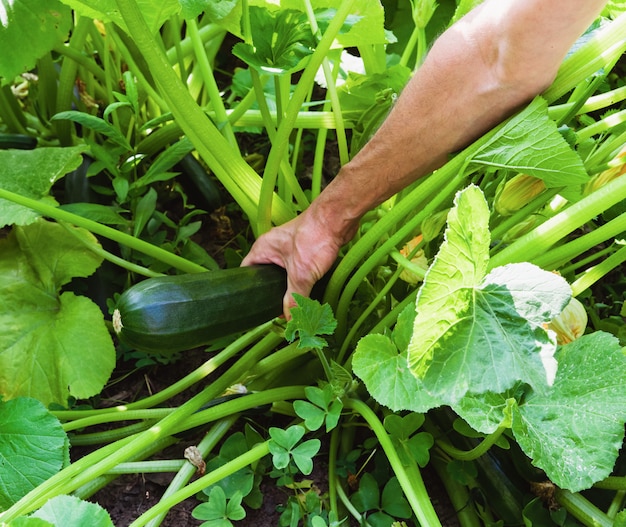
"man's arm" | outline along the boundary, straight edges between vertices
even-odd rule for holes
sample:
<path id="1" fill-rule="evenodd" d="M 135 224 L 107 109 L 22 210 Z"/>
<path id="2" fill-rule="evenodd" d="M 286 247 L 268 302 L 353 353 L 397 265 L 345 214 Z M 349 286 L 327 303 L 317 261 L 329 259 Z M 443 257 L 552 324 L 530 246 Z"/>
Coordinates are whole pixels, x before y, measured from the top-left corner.
<path id="1" fill-rule="evenodd" d="M 287 269 L 288 287 L 284 301 L 285 316 L 294 304 L 292 293 L 308 295 L 314 283 L 330 269 L 341 247 L 353 237 L 364 214 L 416 180 L 444 163 L 449 154 L 465 146 L 504 119 L 551 84 L 562 61 L 570 47 L 600 12 L 607 0 L 487 0 L 442 34 L 433 46 L 422 65 L 407 85 L 384 123 L 363 149 L 343 168 L 306 211 L 293 220 L 260 236 L 242 264 L 275 263 Z"/>

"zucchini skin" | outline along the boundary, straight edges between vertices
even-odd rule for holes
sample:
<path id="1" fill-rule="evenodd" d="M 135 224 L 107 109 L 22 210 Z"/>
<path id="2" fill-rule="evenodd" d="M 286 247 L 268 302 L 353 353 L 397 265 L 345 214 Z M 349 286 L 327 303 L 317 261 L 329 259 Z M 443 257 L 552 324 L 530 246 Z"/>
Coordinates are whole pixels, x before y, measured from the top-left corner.
<path id="1" fill-rule="evenodd" d="M 12 149 L 29 150 L 34 149 L 37 145 L 37 138 L 28 135 L 12 133 L 0 133 L 0 149 Z"/>
<path id="2" fill-rule="evenodd" d="M 228 335 L 243 331 L 268 321 L 282 313 L 282 300 L 286 287 L 286 271 L 275 265 L 258 265 L 254 266 L 219 270 L 203 273 L 166 276 L 146 279 L 129 288 L 120 296 L 114 316 L 114 328 L 121 342 L 130 347 L 149 352 L 165 354 L 192 349 Z"/>

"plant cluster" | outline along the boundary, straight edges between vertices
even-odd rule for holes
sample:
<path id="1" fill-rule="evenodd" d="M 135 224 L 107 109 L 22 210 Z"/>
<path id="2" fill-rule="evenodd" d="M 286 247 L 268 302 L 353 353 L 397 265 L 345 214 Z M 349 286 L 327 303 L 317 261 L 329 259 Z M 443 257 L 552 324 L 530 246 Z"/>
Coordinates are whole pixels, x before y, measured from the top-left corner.
<path id="1" fill-rule="evenodd" d="M 207 343 L 205 362 L 162 391 L 106 408 L 99 397 L 120 364 L 175 364 L 185 371 L 185 352 L 157 354 L 119 342 L 111 319 L 121 294 L 143 279 L 237 267 L 254 237 L 304 211 L 332 176 L 329 157 L 344 165 L 376 130 L 436 35 L 479 3 L 474 0 L 282 0 L 0 0 L 0 44 L 9 50 L 0 60 L 0 526 L 112 526 L 108 513 L 88 499 L 122 473 L 172 473 L 171 483 L 159 502 L 133 521 L 132 526 L 158 526 L 176 503 L 195 497 L 194 518 L 212 527 L 245 524 L 248 512 L 263 505 L 262 481 L 270 480 L 287 492 L 280 513 L 280 526 L 441 526 L 422 473 L 427 466 L 439 476 L 462 526 L 618 526 L 626 524 L 626 468 L 621 454 L 626 418 L 626 332 L 624 321 L 626 202 L 626 89 L 622 57 L 626 46 L 626 2 L 612 1 L 567 56 L 553 84 L 526 107 L 450 158 L 448 163 L 370 212 L 330 273 L 317 300 L 299 297 L 290 322 L 280 319 Z M 90 454 L 70 460 L 71 446 L 91 445 Z M 176 459 L 155 459 L 171 446 L 181 447 Z M 320 463 L 327 472 L 322 482 L 313 476 Z"/>

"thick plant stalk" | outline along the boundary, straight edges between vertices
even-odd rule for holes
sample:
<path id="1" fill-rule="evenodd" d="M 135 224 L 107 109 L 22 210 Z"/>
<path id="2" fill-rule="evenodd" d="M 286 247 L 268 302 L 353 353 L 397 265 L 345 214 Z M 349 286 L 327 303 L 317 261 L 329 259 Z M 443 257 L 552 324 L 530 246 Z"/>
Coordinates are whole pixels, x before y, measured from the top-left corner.
<path id="1" fill-rule="evenodd" d="M 528 261 L 532 262 L 546 253 L 549 249 L 566 236 L 615 204 L 626 199 L 626 178 L 617 178 L 549 219 L 529 233 L 521 237 L 504 249 L 491 257 L 489 264 L 490 269 L 509 263 Z M 542 259 L 543 264 L 548 268 L 562 260 L 560 248 L 551 251 L 552 257 L 550 261 Z"/>
<path id="2" fill-rule="evenodd" d="M 585 79 L 609 64 L 626 50 L 626 13 L 624 13 L 596 33 L 582 46 L 565 60 L 560 68 L 556 78 L 552 85 L 542 94 L 549 102 L 553 102 L 572 89 Z"/>
<path id="3" fill-rule="evenodd" d="M 249 217 L 255 217 L 257 213 L 258 196 L 261 190 L 261 180 L 251 167 L 231 147 L 227 141 L 195 102 L 170 65 L 166 57 L 150 31 L 135 0 L 116 0 L 116 4 L 137 46 L 156 80 L 158 90 L 182 129 L 192 142 L 200 155 L 213 171 L 226 189 Z M 272 192 L 269 199 L 272 204 L 272 220 L 278 223 L 282 223 L 292 218 L 295 213 Z"/>

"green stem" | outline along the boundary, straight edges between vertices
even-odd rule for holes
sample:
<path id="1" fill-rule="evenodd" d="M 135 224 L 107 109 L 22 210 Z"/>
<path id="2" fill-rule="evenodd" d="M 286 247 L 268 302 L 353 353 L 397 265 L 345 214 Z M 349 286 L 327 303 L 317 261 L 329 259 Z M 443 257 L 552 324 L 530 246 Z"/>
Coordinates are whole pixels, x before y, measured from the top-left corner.
<path id="1" fill-rule="evenodd" d="M 549 264 L 554 269 L 558 268 L 562 265 L 571 262 L 573 259 L 591 249 L 617 236 L 626 231 L 626 212 L 622 214 L 588 233 L 576 238 L 569 242 L 550 250 L 534 259 L 533 263 L 546 269 Z"/>
<path id="2" fill-rule="evenodd" d="M 407 215 L 415 213 L 417 203 L 427 203 L 430 197 L 438 195 L 439 189 L 448 184 L 451 179 L 460 177 L 459 184 L 462 180 L 465 170 L 469 162 L 476 153 L 491 141 L 509 121 L 505 121 L 487 133 L 454 157 L 442 167 L 422 180 L 394 206 L 392 210 L 382 218 L 357 241 L 350 248 L 333 273 L 327 287 L 324 300 L 329 303 L 335 309 L 345 281 L 353 274 L 355 268 L 361 260 L 381 238 L 403 220 Z"/>
<path id="3" fill-rule="evenodd" d="M 64 431 L 68 432 L 85 428 L 91 426 L 122 421 L 145 420 L 150 420 L 155 421 L 163 418 L 171 414 L 176 409 L 172 408 L 162 408 L 158 409 L 153 409 L 133 410 L 122 413 L 116 413 L 110 412 L 102 413 L 92 416 L 74 420 L 63 424 Z"/>
<path id="4" fill-rule="evenodd" d="M 258 198 L 262 185 L 260 178 L 248 164 L 234 151 L 227 141 L 195 102 L 170 65 L 162 49 L 157 43 L 147 25 L 135 0 L 116 0 L 116 3 L 133 39 L 156 80 L 159 91 L 177 121 L 200 155 L 213 171 L 229 193 L 249 217 L 255 217 L 258 209 Z M 272 205 L 272 219 L 278 223 L 284 223 L 294 216 L 294 212 L 272 192 L 267 199 Z"/>
<path id="5" fill-rule="evenodd" d="M 336 307 L 337 328 L 335 332 L 339 339 L 344 338 L 348 321 L 348 315 L 353 296 L 364 279 L 399 244 L 416 230 L 424 219 L 437 210 L 447 201 L 451 200 L 452 196 L 465 180 L 465 170 L 462 170 L 449 179 L 444 179 L 445 173 L 441 174 L 437 172 L 419 186 L 423 191 L 419 194 L 412 192 L 406 197 L 389 212 L 356 243 L 365 247 L 367 243 L 371 244 L 370 249 L 386 234 L 389 227 L 394 227 L 411 211 L 418 211 L 396 231 L 362 263 L 350 278 L 343 291 Z M 384 230 L 380 228 L 381 224 L 388 227 Z M 376 232 L 375 238 L 371 233 Z"/>
<path id="6" fill-rule="evenodd" d="M 420 473 L 415 464 L 410 468 L 403 465 L 393 444 L 383 425 L 374 412 L 362 401 L 355 399 L 347 399 L 345 403 L 345 407 L 354 411 L 362 416 L 371 428 L 379 441 L 412 509 L 421 525 L 431 527 L 441 527 L 441 523 L 432 505 Z"/>
<path id="7" fill-rule="evenodd" d="M 457 514 L 457 519 L 462 527 L 482 527 L 485 525 L 481 520 L 472 504 L 472 499 L 468 489 L 465 485 L 460 484 L 455 478 L 451 476 L 447 469 L 447 462 L 437 457 L 433 457 L 431 463 L 445 488 L 451 503 Z"/>
<path id="8" fill-rule="evenodd" d="M 118 476 L 114 474 L 104 474 L 89 481 L 75 490 L 72 494 L 82 499 L 87 499 L 115 479 Z M 177 439 L 169 437 L 167 438 L 163 438 L 150 444 L 148 447 L 140 451 L 131 458 L 129 458 L 129 462 L 135 462 L 136 460 L 145 459 L 170 446 L 176 443 Z"/>
<path id="9" fill-rule="evenodd" d="M 579 115 L 592 112 L 603 109 L 616 104 L 626 99 L 626 85 L 606 92 L 595 95 L 586 100 L 584 104 L 579 108 L 574 101 L 557 105 L 553 105 L 548 108 L 548 114 L 551 120 L 557 121 L 574 106 L 578 108 L 576 114 Z"/>
<path id="10" fill-rule="evenodd" d="M 338 144 L 338 148 L 341 166 L 345 164 L 349 161 L 347 140 L 343 120 L 341 117 L 341 108 L 338 94 L 336 86 L 336 80 L 331 69 L 328 57 L 324 57 L 322 61 L 322 68 L 327 87 L 327 95 L 330 101 L 337 125 L 337 132 L 336 136 Z M 307 17 L 313 33 L 319 40 L 322 36 L 317 23 L 312 5 L 310 0 L 304 0 Z M 338 71 L 341 62 L 339 57 L 336 71 Z"/>
<path id="11" fill-rule="evenodd" d="M 154 277 L 163 276 L 163 273 L 153 271 L 145 267 L 128 261 L 118 256 L 113 254 L 106 250 L 99 244 L 91 243 L 81 236 L 65 222 L 59 221 L 58 223 L 65 228 L 68 233 L 69 233 L 79 241 L 90 251 L 104 259 L 120 267 L 138 275 L 148 277 Z"/>
<path id="12" fill-rule="evenodd" d="M 80 434 L 70 434 L 70 442 L 72 446 L 86 446 L 111 443 L 127 437 L 134 434 L 145 431 L 152 426 L 155 422 L 147 421 L 142 421 L 134 424 L 100 432 Z"/>
<path id="13" fill-rule="evenodd" d="M 150 520 L 160 514 L 167 511 L 177 504 L 194 495 L 203 489 L 256 462 L 269 454 L 268 441 L 254 445 L 250 450 L 209 473 L 169 496 L 168 498 L 161 500 L 158 504 L 147 511 L 129 525 L 129 527 L 140 527 L 145 525 Z"/>
<path id="14" fill-rule="evenodd" d="M 12 133 L 29 134 L 26 128 L 27 122 L 23 111 L 12 92 L 10 84 L 4 86 L 0 86 L 0 120 L 7 128 L 7 132 Z"/>
<path id="15" fill-rule="evenodd" d="M 0 515 L 0 521 L 8 521 L 25 514 L 39 507 L 46 501 L 56 495 L 69 493 L 106 472 L 119 463 L 127 461 L 156 441 L 169 436 L 183 427 L 193 414 L 210 401 L 226 391 L 232 385 L 249 375 L 255 365 L 268 351 L 265 346 L 256 346 L 242 357 L 217 379 L 153 426 L 144 432 L 101 448 L 92 455 L 81 459 L 54 475 L 41 485 L 35 488 L 6 511 Z M 269 333 L 263 341 L 275 345 L 283 339 L 275 335 Z"/>
<path id="16" fill-rule="evenodd" d="M 626 178 L 617 178 L 549 219 L 529 233 L 521 237 L 504 249 L 491 257 L 488 267 L 493 268 L 509 263 L 527 261 L 533 262 L 566 236 L 615 204 L 626 199 Z M 561 260 L 559 253 L 556 249 L 553 253 L 553 260 L 544 262 L 545 266 L 550 267 L 553 263 Z"/>
<path id="17" fill-rule="evenodd" d="M 216 116 L 216 123 L 217 127 L 228 141 L 233 149 L 238 153 L 239 150 L 235 136 L 229 122 L 219 89 L 213 73 L 213 70 L 205 52 L 204 44 L 201 37 L 196 20 L 191 19 L 186 21 L 187 29 L 191 38 L 196 59 L 199 66 L 205 90 L 207 90 L 208 96 Z"/>
<path id="18" fill-rule="evenodd" d="M 78 63 L 71 60 L 63 60 L 58 86 L 56 106 L 56 111 L 59 112 L 71 109 L 74 96 L 74 90 L 78 67 Z M 83 48 L 91 26 L 94 22 L 89 18 L 80 16 L 76 22 L 69 43 L 69 47 L 80 53 Z M 54 126 L 57 135 L 62 146 L 67 146 L 72 145 L 72 125 L 71 121 L 61 120 L 55 122 Z"/>
<path id="19" fill-rule="evenodd" d="M 100 83 L 104 84 L 106 75 L 104 70 L 98 64 L 83 53 L 82 50 L 79 50 L 74 47 L 62 44 L 58 44 L 52 49 L 57 53 L 73 61 L 80 66 L 93 75 Z"/>
<path id="20" fill-rule="evenodd" d="M 203 458 L 204 458 L 216 447 L 218 443 L 237 421 L 237 416 L 230 416 L 217 422 L 203 438 L 197 446 L 197 448 Z M 161 498 L 159 503 L 174 494 L 186 485 L 189 481 L 197 472 L 196 467 L 187 461 L 181 468 L 171 482 Z M 148 523 L 148 527 L 158 527 L 166 516 L 168 510 L 164 510 L 155 515 L 152 520 Z"/>
<path id="21" fill-rule="evenodd" d="M 279 125 L 273 145 L 268 157 L 262 181 L 258 202 L 257 227 L 258 234 L 261 234 L 271 228 L 275 205 L 271 202 L 281 161 L 285 156 L 289 143 L 289 137 L 294 127 L 295 121 L 321 63 L 328 52 L 335 38 L 354 5 L 355 0 L 346 0 L 339 5 L 337 11 L 315 51 L 311 56 L 307 65 L 290 99 L 285 117 Z"/>
<path id="22" fill-rule="evenodd" d="M 576 140 L 579 145 L 594 136 L 610 130 L 619 126 L 626 122 L 626 110 L 622 110 L 616 113 L 613 113 L 584 128 L 577 131 L 576 134 Z"/>
<path id="23" fill-rule="evenodd" d="M 601 481 L 594 484 L 593 487 L 602 489 L 619 491 L 626 490 L 626 476 L 609 476 Z"/>
<path id="24" fill-rule="evenodd" d="M 260 406 L 286 400 L 304 399 L 305 395 L 304 386 L 289 386 L 285 387 L 274 388 L 259 392 L 251 393 L 243 397 L 239 397 L 196 413 L 185 421 L 184 426 L 176 430 L 177 433 L 196 427 Z"/>
<path id="25" fill-rule="evenodd" d="M 201 382 L 220 367 L 251 344 L 256 343 L 248 352 L 255 356 L 258 352 L 263 355 L 283 340 L 272 333 L 267 334 L 272 322 L 268 322 L 244 334 L 219 353 L 208 360 L 198 368 L 183 378 L 162 391 L 133 403 L 114 407 L 95 410 L 75 410 L 53 411 L 53 415 L 63 421 L 86 418 L 103 413 L 120 413 L 153 407 L 163 403 L 197 383 Z"/>
<path id="26" fill-rule="evenodd" d="M 463 461 L 470 461 L 476 459 L 486 453 L 496 442 L 508 427 L 500 427 L 496 430 L 487 436 L 475 447 L 470 450 L 462 450 L 455 447 L 447 441 L 442 439 L 437 439 L 437 444 L 441 449 L 443 451 L 451 457 Z"/>
<path id="27" fill-rule="evenodd" d="M 353 517 L 357 523 L 361 527 L 371 527 L 367 521 L 359 512 L 350 501 L 343 488 L 338 480 L 335 485 L 337 490 L 337 494 L 342 503 L 346 509 Z"/>
<path id="28" fill-rule="evenodd" d="M 154 245 L 112 228 L 94 221 L 34 199 L 26 197 L 4 189 L 0 189 L 0 197 L 36 211 L 42 215 L 59 221 L 63 221 L 84 228 L 89 231 L 117 242 L 139 252 L 143 253 L 186 273 L 208 272 L 206 268 L 179 256 L 164 250 Z"/>
<path id="29" fill-rule="evenodd" d="M 186 462 L 185 460 L 171 459 L 169 460 L 137 461 L 121 463 L 109 470 L 107 474 L 121 475 L 122 474 L 156 473 L 178 472 Z"/>
<path id="30" fill-rule="evenodd" d="M 605 514 L 580 494 L 571 492 L 557 487 L 555 490 L 555 500 L 569 513 L 587 527 L 613 527 L 613 521 Z"/>
<path id="31" fill-rule="evenodd" d="M 621 265 L 626 259 L 626 246 L 624 246 L 605 259 L 600 263 L 588 269 L 571 284 L 573 297 L 578 295 L 590 287 L 614 269 Z"/>
<path id="32" fill-rule="evenodd" d="M 626 47 L 626 12 L 601 29 L 597 31 L 579 48 L 566 59 L 561 66 L 554 82 L 543 95 L 550 103 L 558 99 L 581 82 L 609 64 L 617 57 L 621 55 Z"/>

